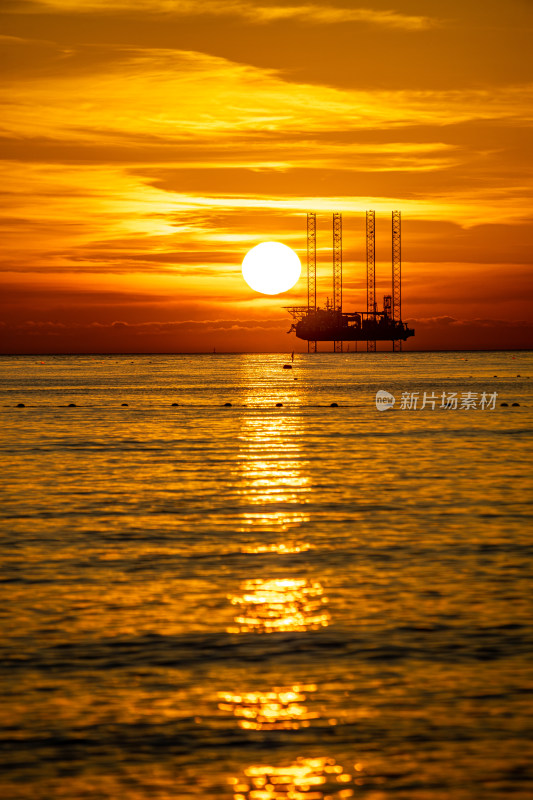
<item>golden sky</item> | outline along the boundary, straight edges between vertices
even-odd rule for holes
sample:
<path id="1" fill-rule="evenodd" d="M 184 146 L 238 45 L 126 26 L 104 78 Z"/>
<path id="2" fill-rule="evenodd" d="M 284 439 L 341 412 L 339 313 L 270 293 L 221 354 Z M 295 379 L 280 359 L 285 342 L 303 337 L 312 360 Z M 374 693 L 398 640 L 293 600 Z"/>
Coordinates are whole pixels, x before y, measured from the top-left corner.
<path id="1" fill-rule="evenodd" d="M 242 281 L 240 266 L 246 250 L 263 240 L 279 240 L 295 248 L 305 266 L 306 210 L 317 211 L 320 304 L 331 294 L 331 213 L 343 212 L 345 310 L 366 309 L 364 211 L 376 209 L 377 297 L 390 292 L 391 210 L 402 210 L 402 314 L 417 330 L 404 349 L 506 348 L 533 347 L 531 165 L 533 106 L 533 2 L 526 0 L 342 0 L 335 3 L 257 0 L 3 0 L 0 12 L 4 83 L 1 121 L 2 187 L 2 352 L 172 352 L 306 349 L 306 344 L 286 334 L 291 320 L 282 307 L 307 302 L 304 276 L 291 292 L 271 298 L 255 293 Z"/>

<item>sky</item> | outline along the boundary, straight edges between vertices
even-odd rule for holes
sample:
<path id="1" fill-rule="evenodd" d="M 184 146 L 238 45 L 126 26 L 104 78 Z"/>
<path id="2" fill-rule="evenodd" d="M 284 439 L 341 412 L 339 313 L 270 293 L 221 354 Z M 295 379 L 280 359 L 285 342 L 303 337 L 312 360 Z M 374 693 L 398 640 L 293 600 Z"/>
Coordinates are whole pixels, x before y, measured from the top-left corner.
<path id="1" fill-rule="evenodd" d="M 307 350 L 307 344 L 286 333 L 292 321 L 283 306 L 305 305 L 306 211 L 317 212 L 318 300 L 322 306 L 331 294 L 332 212 L 343 214 L 343 303 L 345 311 L 366 310 L 365 210 L 376 211 L 376 276 L 379 305 L 391 284 L 391 211 L 402 211 L 402 316 L 417 332 L 404 346 L 408 350 L 533 348 L 532 289 L 532 237 L 533 3 L 529 0 L 308 0 L 201 0 L 3 0 L 0 11 L 3 88 L 0 131 L 3 177 L 1 191 L 1 290 L 0 353 L 274 351 Z M 280 241 L 294 248 L 303 262 L 302 278 L 290 292 L 272 297 L 253 292 L 242 280 L 241 263 L 246 252 L 261 241 Z"/>

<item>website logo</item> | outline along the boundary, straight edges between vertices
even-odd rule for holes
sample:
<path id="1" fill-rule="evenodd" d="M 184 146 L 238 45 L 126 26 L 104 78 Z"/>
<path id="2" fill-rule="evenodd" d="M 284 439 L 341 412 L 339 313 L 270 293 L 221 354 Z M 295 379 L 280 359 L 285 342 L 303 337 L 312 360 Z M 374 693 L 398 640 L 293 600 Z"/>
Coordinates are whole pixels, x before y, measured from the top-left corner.
<path id="1" fill-rule="evenodd" d="M 379 390 L 376 394 L 376 408 L 381 411 L 387 410 L 393 407 L 395 403 L 395 397 L 390 393 L 384 390 Z"/>

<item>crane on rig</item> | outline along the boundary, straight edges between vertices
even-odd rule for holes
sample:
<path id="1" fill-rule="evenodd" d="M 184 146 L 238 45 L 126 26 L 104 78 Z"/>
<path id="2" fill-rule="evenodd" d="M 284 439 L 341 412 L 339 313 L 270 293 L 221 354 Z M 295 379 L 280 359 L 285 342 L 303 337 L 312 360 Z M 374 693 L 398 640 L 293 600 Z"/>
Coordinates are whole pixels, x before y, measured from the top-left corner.
<path id="1" fill-rule="evenodd" d="M 392 293 L 383 297 L 383 308 L 378 310 L 375 298 L 375 211 L 366 211 L 367 311 L 344 312 L 342 305 L 342 215 L 338 212 L 333 212 L 333 290 L 332 299 L 327 298 L 325 308 L 317 307 L 316 290 L 316 212 L 307 213 L 307 306 L 286 307 L 294 320 L 288 333 L 295 332 L 297 337 L 308 341 L 308 352 L 317 352 L 317 342 L 322 341 L 333 342 L 334 352 L 343 352 L 343 342 L 366 341 L 368 352 L 376 352 L 376 341 L 391 341 L 393 351 L 401 351 L 402 342 L 416 333 L 401 320 L 401 211 L 392 211 Z"/>

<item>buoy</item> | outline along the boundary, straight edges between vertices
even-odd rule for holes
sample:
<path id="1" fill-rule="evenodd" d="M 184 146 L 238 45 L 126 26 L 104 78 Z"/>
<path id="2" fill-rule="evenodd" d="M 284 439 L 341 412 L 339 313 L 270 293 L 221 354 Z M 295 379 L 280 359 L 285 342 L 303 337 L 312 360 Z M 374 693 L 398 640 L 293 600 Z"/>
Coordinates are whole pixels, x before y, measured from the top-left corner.
<path id="1" fill-rule="evenodd" d="M 276 402 L 276 407 L 281 407 L 284 405 L 280 402 L 278 402 L 277 404 Z"/>
<path id="2" fill-rule="evenodd" d="M 170 405 L 173 407 L 177 407 L 178 405 L 178 403 L 175 403 L 175 402 Z"/>
<path id="3" fill-rule="evenodd" d="M 292 369 L 292 365 L 290 364 L 285 364 L 284 366 L 283 364 L 283 369 Z"/>
<path id="4" fill-rule="evenodd" d="M 500 407 L 508 407 L 508 403 L 504 402 L 503 401 L 500 405 L 502 406 Z"/>
<path id="5" fill-rule="evenodd" d="M 295 382 L 297 380 L 299 379 L 296 377 L 294 377 Z"/>
<path id="6" fill-rule="evenodd" d="M 126 407 L 129 405 L 126 403 L 122 403 L 122 405 L 121 403 L 122 407 Z"/>
<path id="7" fill-rule="evenodd" d="M 521 377 L 521 375 L 519 374 L 515 377 Z"/>
<path id="8" fill-rule="evenodd" d="M 517 402 L 515 402 L 511 404 L 513 405 L 511 406 L 515 407 L 519 407 L 521 405 Z"/>
<path id="9" fill-rule="evenodd" d="M 76 404 L 72 403 L 68 404 L 68 407 L 76 407 Z"/>
<path id="10" fill-rule="evenodd" d="M 338 407 L 338 404 L 336 402 L 332 402 L 330 405 L 330 407 Z"/>
<path id="11" fill-rule="evenodd" d="M 227 402 L 222 405 L 225 407 L 230 407 L 233 405 L 229 402 Z"/>
<path id="12" fill-rule="evenodd" d="M 21 403 L 19 403 L 15 406 L 18 408 L 25 408 L 25 404 Z"/>

